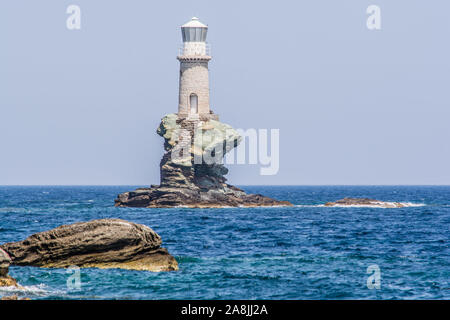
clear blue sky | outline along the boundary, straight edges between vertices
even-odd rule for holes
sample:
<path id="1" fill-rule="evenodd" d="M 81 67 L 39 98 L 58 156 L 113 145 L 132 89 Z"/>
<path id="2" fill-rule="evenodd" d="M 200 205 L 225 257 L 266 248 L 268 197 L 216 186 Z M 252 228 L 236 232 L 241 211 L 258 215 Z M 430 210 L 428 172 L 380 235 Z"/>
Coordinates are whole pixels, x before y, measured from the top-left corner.
<path id="1" fill-rule="evenodd" d="M 182 42 L 179 26 L 195 15 L 209 25 L 208 41 L 211 45 L 213 58 L 210 64 L 211 106 L 223 121 L 237 128 L 279 128 L 281 144 L 280 171 L 276 176 L 259 176 L 259 166 L 230 166 L 229 182 L 237 184 L 450 184 L 450 19 L 450 1 L 373 0 L 243 1 L 179 1 L 5 0 L 0 2 L 0 132 L 1 142 L 0 165 L 0 184 L 125 184 L 146 185 L 158 182 L 163 140 L 155 132 L 161 117 L 177 110 L 178 70 L 177 51 Z M 369 31 L 366 27 L 366 8 L 371 4 L 380 5 L 382 15 L 382 31 Z M 69 31 L 66 27 L 66 7 L 71 4 L 80 5 L 82 12 L 81 31 Z"/>

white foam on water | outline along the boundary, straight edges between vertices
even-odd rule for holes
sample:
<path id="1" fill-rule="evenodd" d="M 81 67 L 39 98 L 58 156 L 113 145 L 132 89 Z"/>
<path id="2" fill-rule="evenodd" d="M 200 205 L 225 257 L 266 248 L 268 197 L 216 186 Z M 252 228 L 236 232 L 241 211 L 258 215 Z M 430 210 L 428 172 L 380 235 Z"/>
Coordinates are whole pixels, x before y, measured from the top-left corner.
<path id="1" fill-rule="evenodd" d="M 296 207 L 320 207 L 331 208 L 335 207 L 342 208 L 378 208 L 387 209 L 394 208 L 415 207 L 422 207 L 427 205 L 423 203 L 400 202 L 380 202 L 379 204 L 365 205 L 339 205 L 325 206 L 324 204 L 316 205 L 296 205 Z M 397 207 L 396 204 L 398 204 L 402 205 L 401 207 Z"/>
<path id="2" fill-rule="evenodd" d="M 424 203 L 418 203 L 404 202 L 406 203 L 399 202 L 406 207 L 422 207 L 427 205 Z"/>
<path id="3" fill-rule="evenodd" d="M 0 295 L 11 295 L 16 294 L 22 296 L 46 296 L 50 294 L 51 292 L 45 289 L 47 285 L 43 284 L 38 284 L 40 285 L 24 286 L 17 287 L 15 286 L 1 287 L 0 290 Z"/>
<path id="4" fill-rule="evenodd" d="M 324 205 L 322 204 L 320 205 L 294 205 L 294 207 L 324 207 Z"/>
<path id="5" fill-rule="evenodd" d="M 7 287 L 0 287 L 0 297 L 5 296 L 11 296 L 16 295 L 20 298 L 24 297 L 33 299 L 33 298 L 53 296 L 66 297 L 68 296 L 66 291 L 63 290 L 49 289 L 46 284 L 41 283 L 37 285 L 24 286 L 19 284 L 20 287 L 11 286 Z"/>

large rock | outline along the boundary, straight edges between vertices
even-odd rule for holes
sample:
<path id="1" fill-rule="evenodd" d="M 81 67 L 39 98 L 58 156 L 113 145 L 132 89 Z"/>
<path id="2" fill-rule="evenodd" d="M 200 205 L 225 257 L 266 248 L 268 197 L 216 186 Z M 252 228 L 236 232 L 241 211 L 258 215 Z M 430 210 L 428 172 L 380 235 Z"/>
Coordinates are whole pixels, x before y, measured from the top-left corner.
<path id="1" fill-rule="evenodd" d="M 13 265 L 63 268 L 75 265 L 82 268 L 94 267 L 99 268 L 116 268 L 155 271 L 170 271 L 179 269 L 176 261 L 165 249 L 160 247 L 162 242 L 160 236 L 149 227 L 117 219 L 102 219 L 61 226 L 51 230 L 35 234 L 20 242 L 6 243 L 0 247 L 10 255 Z"/>
<path id="2" fill-rule="evenodd" d="M 9 267 L 12 261 L 8 254 L 4 250 L 0 249 L 0 287 L 16 286 L 17 287 L 18 285 L 15 279 L 9 276 L 8 273 Z"/>
<path id="3" fill-rule="evenodd" d="M 227 179 L 223 176 L 228 173 L 228 169 L 224 167 L 221 160 L 227 152 L 238 146 L 242 139 L 238 132 L 231 127 L 212 118 L 196 119 L 179 119 L 176 114 L 169 114 L 163 118 L 157 130 L 158 134 L 164 138 L 164 145 L 165 153 L 160 164 L 160 185 L 147 188 L 140 188 L 134 191 L 124 193 L 119 195 L 115 202 L 115 206 L 128 207 L 208 207 L 243 206 L 247 207 L 266 206 L 291 206 L 292 204 L 286 201 L 280 201 L 266 197 L 262 195 L 247 194 L 242 190 L 226 183 Z"/>

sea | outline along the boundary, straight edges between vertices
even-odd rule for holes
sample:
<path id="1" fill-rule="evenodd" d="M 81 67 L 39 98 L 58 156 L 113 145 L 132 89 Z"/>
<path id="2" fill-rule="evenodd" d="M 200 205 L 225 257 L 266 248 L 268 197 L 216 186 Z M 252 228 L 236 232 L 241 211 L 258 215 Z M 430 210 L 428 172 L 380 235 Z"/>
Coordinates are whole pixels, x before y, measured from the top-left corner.
<path id="1" fill-rule="evenodd" d="M 0 296 L 14 294 L 35 299 L 298 299 L 450 299 L 450 253 L 449 249 L 450 221 L 450 186 L 240 186 L 246 191 L 292 202 L 294 207 L 227 208 L 214 209 L 160 208 L 114 208 L 114 200 L 119 193 L 132 190 L 139 186 L 0 186 L 0 243 L 23 240 L 30 235 L 66 224 L 103 218 L 119 218 L 149 226 L 163 238 L 163 245 L 179 262 L 179 271 L 158 273 L 115 269 L 53 269 L 12 266 L 9 272 L 24 288 L 0 288 Z M 364 197 L 407 204 L 406 208 L 342 207 L 324 207 L 324 203 L 345 197 Z M 75 275 L 80 282 L 73 281 Z"/>

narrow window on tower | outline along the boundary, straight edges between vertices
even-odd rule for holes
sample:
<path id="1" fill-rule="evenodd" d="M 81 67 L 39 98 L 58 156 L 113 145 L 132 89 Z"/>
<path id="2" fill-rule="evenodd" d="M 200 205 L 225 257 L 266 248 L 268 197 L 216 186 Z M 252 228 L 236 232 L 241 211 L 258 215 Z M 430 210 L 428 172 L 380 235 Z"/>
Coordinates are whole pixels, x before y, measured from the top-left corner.
<path id="1" fill-rule="evenodd" d="M 197 114 L 198 112 L 198 96 L 196 94 L 192 93 L 190 96 L 190 113 L 193 114 Z"/>

